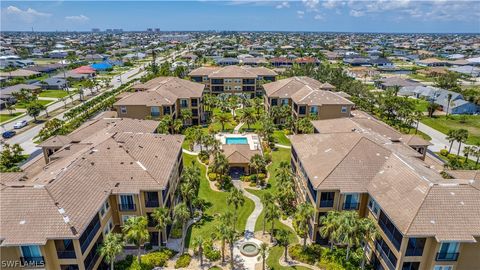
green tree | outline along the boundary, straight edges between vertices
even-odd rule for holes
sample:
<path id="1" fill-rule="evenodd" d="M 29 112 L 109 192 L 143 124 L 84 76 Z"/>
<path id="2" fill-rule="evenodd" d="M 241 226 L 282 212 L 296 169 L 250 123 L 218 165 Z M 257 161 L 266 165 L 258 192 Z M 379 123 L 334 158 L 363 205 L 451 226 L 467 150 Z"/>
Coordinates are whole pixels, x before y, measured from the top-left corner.
<path id="1" fill-rule="evenodd" d="M 273 198 L 274 200 L 273 194 L 269 192 L 265 192 L 267 193 L 264 193 L 262 198 L 262 202 L 265 208 L 266 209 L 267 209 L 269 205 L 273 203 Z M 267 220 L 264 216 L 263 220 L 262 229 L 262 233 L 264 236 L 266 229 L 266 224 Z"/>
<path id="2" fill-rule="evenodd" d="M 232 117 L 230 113 L 221 113 L 215 116 L 215 121 L 221 124 L 221 130 L 224 131 L 225 129 L 225 124 L 231 122 Z"/>
<path id="3" fill-rule="evenodd" d="M 10 102 L 6 102 L 5 104 L 5 108 L 9 113 L 9 115 L 13 115 L 13 111 L 15 110 L 15 104 Z"/>
<path id="4" fill-rule="evenodd" d="M 18 164 L 19 163 L 25 159 L 26 159 L 26 157 L 22 155 L 23 150 L 18 143 L 11 146 L 10 144 L 4 144 L 3 149 L 0 156 L 0 172 L 11 172 L 20 171 L 20 167 L 19 169 Z"/>
<path id="5" fill-rule="evenodd" d="M 457 156 L 460 155 L 460 151 L 462 143 L 465 143 L 468 138 L 469 135 L 468 130 L 464 129 L 458 129 L 456 133 L 455 139 L 458 143 Z"/>
<path id="6" fill-rule="evenodd" d="M 159 234 L 158 241 L 158 247 L 161 247 L 162 245 L 161 241 L 164 229 L 170 224 L 172 223 L 172 220 L 168 209 L 164 207 L 158 207 L 153 211 L 152 216 L 156 223 L 155 227 L 158 231 L 158 236 Z"/>
<path id="7" fill-rule="evenodd" d="M 238 208 L 244 205 L 245 201 L 245 198 L 242 191 L 238 189 L 235 188 L 228 194 L 227 199 L 227 205 L 233 205 L 234 207 L 234 215 L 233 230 L 235 231 L 238 215 Z"/>
<path id="8" fill-rule="evenodd" d="M 308 235 L 308 223 L 315 213 L 315 210 L 311 204 L 304 202 L 298 206 L 294 216 L 294 227 L 298 235 L 300 235 L 303 239 L 303 248 L 306 248 L 306 244 Z"/>
<path id="9" fill-rule="evenodd" d="M 258 178 L 258 174 L 263 171 L 265 170 L 266 164 L 265 160 L 263 156 L 259 154 L 256 154 L 252 156 L 249 163 L 249 166 L 254 169 L 256 174 L 257 174 L 257 180 Z"/>
<path id="10" fill-rule="evenodd" d="M 340 214 L 338 211 L 329 211 L 326 216 L 322 216 L 320 219 L 320 223 L 323 225 L 320 228 L 320 235 L 324 238 L 328 238 L 330 243 L 330 249 L 332 252 L 334 243 L 337 241 L 338 237 L 338 230 L 339 226 Z"/>
<path id="11" fill-rule="evenodd" d="M 132 217 L 127 220 L 124 225 L 122 229 L 125 239 L 128 242 L 134 243 L 137 248 L 137 259 L 140 263 L 141 245 L 148 241 L 150 236 L 148 230 L 148 222 L 146 216 L 135 216 L 137 217 Z"/>
<path id="12" fill-rule="evenodd" d="M 222 214 L 219 216 L 220 223 L 217 227 L 217 230 L 221 239 L 221 243 L 222 263 L 226 262 L 225 261 L 225 247 L 227 239 L 227 235 L 229 231 L 231 228 L 233 221 L 234 218 L 232 213 L 230 212 L 226 212 Z"/>
<path id="13" fill-rule="evenodd" d="M 203 249 L 204 241 L 202 237 L 203 236 L 197 236 L 193 239 L 193 243 L 192 243 L 194 248 L 198 248 L 198 253 L 200 261 L 200 267 L 204 266 L 203 265 Z"/>
<path id="14" fill-rule="evenodd" d="M 281 229 L 277 231 L 276 237 L 275 237 L 278 244 L 280 246 L 284 247 L 284 261 L 287 262 L 288 252 L 288 246 L 290 242 L 289 235 L 290 235 L 289 231 L 282 229 Z"/>
<path id="15" fill-rule="evenodd" d="M 271 203 L 267 205 L 265 211 L 265 216 L 264 218 L 271 224 L 270 233 L 270 241 L 273 242 L 273 239 L 275 231 L 274 224 L 275 226 L 275 221 L 279 218 L 280 214 L 277 206 L 275 203 Z"/>
<path id="16" fill-rule="evenodd" d="M 376 239 L 380 237 L 377 227 L 375 223 L 372 219 L 368 218 L 360 218 L 362 219 L 358 220 L 359 225 L 360 235 L 364 237 L 364 242 L 362 256 L 361 269 L 363 270 L 365 269 L 366 255 L 367 251 L 366 249 L 369 241 Z"/>
<path id="17" fill-rule="evenodd" d="M 220 152 L 216 154 L 215 153 L 211 167 L 212 165 L 212 171 L 218 174 L 222 177 L 225 177 L 227 172 L 229 171 L 229 164 L 228 160 L 225 155 L 221 152 Z"/>
<path id="18" fill-rule="evenodd" d="M 260 246 L 260 249 L 259 249 L 262 260 L 262 270 L 265 270 L 265 261 L 268 250 L 268 245 L 266 243 L 262 242 Z"/>
<path id="19" fill-rule="evenodd" d="M 190 213 L 187 206 L 184 202 L 182 202 L 175 206 L 174 211 L 175 222 L 178 223 L 182 224 L 182 237 L 181 241 L 182 253 L 184 248 L 184 243 L 186 235 L 186 226 L 188 221 L 190 217 Z"/>
<path id="20" fill-rule="evenodd" d="M 39 103 L 34 102 L 27 105 L 27 114 L 31 117 L 33 117 L 35 122 L 37 122 L 37 118 L 40 114 L 40 113 L 44 108 L 44 106 Z"/>
<path id="21" fill-rule="evenodd" d="M 447 135 L 445 139 L 447 139 L 448 140 L 450 144 L 448 152 L 450 155 L 451 150 L 453 146 L 453 144 L 456 140 L 457 136 L 457 130 L 449 130 L 447 133 Z"/>
<path id="22" fill-rule="evenodd" d="M 314 128 L 311 122 L 309 117 L 302 117 L 304 118 L 300 118 L 297 122 L 297 129 L 299 133 L 306 134 L 312 133 L 314 132 Z"/>
<path id="23" fill-rule="evenodd" d="M 110 264 L 110 270 L 114 270 L 114 265 L 115 259 L 118 254 L 122 253 L 124 246 L 124 241 L 121 234 L 113 233 L 108 233 L 105 237 L 105 238 L 99 250 L 100 255 L 103 256 L 105 261 Z"/>
<path id="24" fill-rule="evenodd" d="M 186 108 L 181 110 L 180 116 L 183 122 L 183 126 L 187 126 L 192 118 L 192 111 Z"/>
<path id="25" fill-rule="evenodd" d="M 256 118 L 253 109 L 249 108 L 245 108 L 243 111 L 243 113 L 240 118 L 240 121 L 247 124 L 247 125 L 248 130 L 250 130 L 250 126 L 256 123 Z"/>
<path id="26" fill-rule="evenodd" d="M 450 104 L 452 99 L 452 95 L 453 94 L 449 93 L 447 95 L 447 105 L 446 114 L 446 118 L 448 118 Z"/>
<path id="27" fill-rule="evenodd" d="M 456 73 L 452 72 L 447 72 L 447 73 L 440 76 L 436 77 L 434 85 L 437 87 L 457 92 L 461 89 L 458 83 L 459 76 Z"/>

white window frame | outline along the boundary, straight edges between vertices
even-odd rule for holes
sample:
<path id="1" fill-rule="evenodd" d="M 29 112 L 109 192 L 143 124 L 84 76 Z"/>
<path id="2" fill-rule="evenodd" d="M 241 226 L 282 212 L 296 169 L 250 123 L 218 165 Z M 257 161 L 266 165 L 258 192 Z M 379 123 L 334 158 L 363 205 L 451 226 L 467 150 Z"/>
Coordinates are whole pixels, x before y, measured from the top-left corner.
<path id="1" fill-rule="evenodd" d="M 125 106 L 120 106 L 120 113 L 123 114 L 127 114 L 127 107 Z"/>
<path id="2" fill-rule="evenodd" d="M 102 218 L 103 219 L 108 211 L 109 211 L 110 207 L 109 201 L 107 200 L 102 206 L 100 210 L 100 214 Z"/>
<path id="3" fill-rule="evenodd" d="M 453 270 L 453 265 L 435 265 L 433 268 L 433 270 Z"/>
<path id="4" fill-rule="evenodd" d="M 342 114 L 343 113 L 347 113 L 348 111 L 348 110 L 347 106 L 342 106 L 341 109 Z"/>
<path id="5" fill-rule="evenodd" d="M 154 115 L 156 116 L 160 116 L 160 107 L 158 106 L 153 106 L 151 107 L 150 108 L 151 116 L 154 116 L 153 114 L 155 111 L 154 112 L 155 108 L 157 111 L 156 111 L 158 114 L 159 115 Z"/>
<path id="6" fill-rule="evenodd" d="M 378 217 L 379 214 L 381 209 L 376 201 L 371 197 L 370 197 L 368 202 L 367 205 L 368 208 L 372 214 L 376 217 Z M 374 208 L 378 210 L 375 212 Z M 372 203 L 372 206 L 369 205 Z"/>

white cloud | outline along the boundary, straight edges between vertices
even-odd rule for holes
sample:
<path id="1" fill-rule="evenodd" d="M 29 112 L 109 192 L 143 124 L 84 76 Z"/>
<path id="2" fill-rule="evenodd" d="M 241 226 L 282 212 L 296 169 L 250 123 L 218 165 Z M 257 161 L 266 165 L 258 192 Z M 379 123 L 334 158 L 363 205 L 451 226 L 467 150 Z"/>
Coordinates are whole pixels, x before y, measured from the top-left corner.
<path id="1" fill-rule="evenodd" d="M 50 13 L 46 13 L 40 12 L 31 8 L 26 8 L 28 9 L 23 10 L 15 6 L 9 6 L 5 9 L 5 13 L 8 17 L 10 15 L 30 23 L 34 21 L 38 18 L 42 18 L 49 17 L 52 15 Z"/>
<path id="2" fill-rule="evenodd" d="M 301 19 L 303 19 L 305 12 L 300 10 L 297 11 L 297 16 Z"/>
<path id="3" fill-rule="evenodd" d="M 353 9 L 351 10 L 350 11 L 350 15 L 354 17 L 360 17 L 365 15 L 365 12 L 359 10 L 355 10 Z"/>
<path id="4" fill-rule="evenodd" d="M 319 0 L 302 0 L 302 2 L 308 11 L 318 11 Z"/>
<path id="5" fill-rule="evenodd" d="M 338 6 L 336 5 L 340 5 L 344 3 L 345 2 L 343 2 L 336 0 L 327 0 L 322 3 L 322 6 L 327 9 L 332 9 L 336 7 Z"/>
<path id="6" fill-rule="evenodd" d="M 284 1 L 282 2 L 276 6 L 277 9 L 288 8 L 290 7 L 290 5 L 288 1 Z"/>
<path id="7" fill-rule="evenodd" d="M 314 19 L 317 20 L 323 20 L 326 18 L 320 14 L 318 14 L 314 16 Z"/>
<path id="8" fill-rule="evenodd" d="M 70 21 L 81 22 L 85 22 L 89 20 L 90 18 L 82 14 L 80 15 L 70 16 L 66 16 L 65 19 Z"/>

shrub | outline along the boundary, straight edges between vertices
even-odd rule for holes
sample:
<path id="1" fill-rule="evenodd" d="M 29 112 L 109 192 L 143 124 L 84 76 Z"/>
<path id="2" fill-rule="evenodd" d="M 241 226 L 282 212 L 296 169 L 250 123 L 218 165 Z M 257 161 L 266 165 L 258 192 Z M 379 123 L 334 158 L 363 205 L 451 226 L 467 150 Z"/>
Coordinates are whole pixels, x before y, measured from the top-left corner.
<path id="1" fill-rule="evenodd" d="M 253 174 L 249 176 L 251 182 L 256 182 L 257 179 L 257 175 Z"/>
<path id="2" fill-rule="evenodd" d="M 221 252 L 220 251 L 213 248 L 207 248 L 209 249 L 205 249 L 204 253 L 205 257 L 206 258 L 211 262 L 219 260 L 221 256 Z"/>
<path id="3" fill-rule="evenodd" d="M 267 176 L 263 173 L 259 173 L 257 176 L 257 179 L 261 181 L 263 181 L 266 177 Z"/>
<path id="4" fill-rule="evenodd" d="M 171 231 L 171 233 L 170 237 L 176 239 L 181 238 L 182 236 L 182 224 L 179 223 L 175 223 Z"/>
<path id="5" fill-rule="evenodd" d="M 267 164 L 269 164 L 272 160 L 272 156 L 270 152 L 264 154 L 264 159 Z"/>
<path id="6" fill-rule="evenodd" d="M 208 177 L 210 181 L 216 181 L 217 179 L 217 174 L 213 172 L 209 172 L 211 173 L 208 173 Z"/>
<path id="7" fill-rule="evenodd" d="M 184 268 L 189 266 L 191 260 L 191 256 L 188 254 L 182 254 L 177 260 L 175 264 L 175 268 L 177 269 L 180 268 Z"/>
<path id="8" fill-rule="evenodd" d="M 204 164 L 208 166 L 209 164 L 209 159 L 206 160 L 202 162 L 204 163 Z"/>
<path id="9" fill-rule="evenodd" d="M 168 260 L 175 255 L 175 252 L 169 249 L 162 249 L 162 250 L 154 252 L 152 252 L 142 256 L 141 259 L 142 263 L 145 267 L 149 269 L 153 269 L 155 267 L 162 267 L 166 266 Z"/>
<path id="10" fill-rule="evenodd" d="M 256 182 L 250 182 L 249 185 L 251 187 L 256 187 L 257 186 Z"/>
<path id="11" fill-rule="evenodd" d="M 448 150 L 444 149 L 441 149 L 440 151 L 440 155 L 445 156 L 445 157 L 448 156 Z"/>
<path id="12" fill-rule="evenodd" d="M 199 153 L 199 159 L 204 163 L 209 159 L 209 155 L 207 151 L 203 150 Z"/>
<path id="13" fill-rule="evenodd" d="M 126 270 L 131 266 L 133 261 L 136 260 L 135 256 L 131 255 L 127 255 L 125 258 L 125 259 L 115 262 L 114 267 L 114 269 L 121 270 Z"/>
<path id="14" fill-rule="evenodd" d="M 290 255 L 294 260 L 302 262 L 307 264 L 314 265 L 317 259 L 320 259 L 321 255 L 321 247 L 318 245 L 309 245 L 304 249 L 302 245 L 298 244 L 291 247 L 290 246 L 289 253 Z"/>

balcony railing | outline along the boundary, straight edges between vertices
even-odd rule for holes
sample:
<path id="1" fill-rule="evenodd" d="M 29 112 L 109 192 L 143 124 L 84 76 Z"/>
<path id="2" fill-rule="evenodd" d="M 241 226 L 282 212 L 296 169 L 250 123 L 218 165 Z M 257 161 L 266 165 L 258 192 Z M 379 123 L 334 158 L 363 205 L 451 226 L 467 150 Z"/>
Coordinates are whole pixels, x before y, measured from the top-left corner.
<path id="1" fill-rule="evenodd" d="M 134 204 L 119 204 L 119 210 L 122 211 L 135 211 L 136 207 L 136 205 Z"/>
<path id="2" fill-rule="evenodd" d="M 376 242 L 376 248 L 379 252 L 381 257 L 386 264 L 389 269 L 390 270 L 395 270 L 395 265 L 391 262 L 389 257 L 388 256 L 383 250 L 379 242 Z"/>
<path id="3" fill-rule="evenodd" d="M 159 207 L 159 201 L 157 200 L 150 200 L 145 202 L 146 207 L 154 208 L 155 207 Z"/>
<path id="4" fill-rule="evenodd" d="M 72 259 L 76 258 L 76 255 L 74 250 L 65 250 L 61 251 L 57 251 L 57 255 L 59 259 Z"/>
<path id="5" fill-rule="evenodd" d="M 44 257 L 42 256 L 36 257 L 26 256 L 22 256 L 24 257 L 20 257 L 20 259 L 23 265 L 39 265 L 44 264 Z"/>
<path id="6" fill-rule="evenodd" d="M 385 224 L 380 218 L 378 223 L 380 227 L 385 234 L 395 247 L 398 251 L 400 248 L 401 243 L 395 238 L 393 234 L 388 228 L 386 224 Z"/>
<path id="7" fill-rule="evenodd" d="M 333 207 L 334 203 L 334 200 L 321 200 L 320 203 L 320 207 Z"/>
<path id="8" fill-rule="evenodd" d="M 436 256 L 436 261 L 457 261 L 459 255 L 458 251 L 457 253 L 444 253 L 438 252 Z"/>
<path id="9" fill-rule="evenodd" d="M 343 206 L 343 210 L 354 210 L 358 209 L 359 205 L 359 203 L 344 203 Z"/>
<path id="10" fill-rule="evenodd" d="M 98 231 L 100 227 L 100 222 L 97 222 L 90 232 L 88 234 L 87 238 L 81 243 L 81 247 L 82 253 L 87 249 L 94 237 Z"/>

